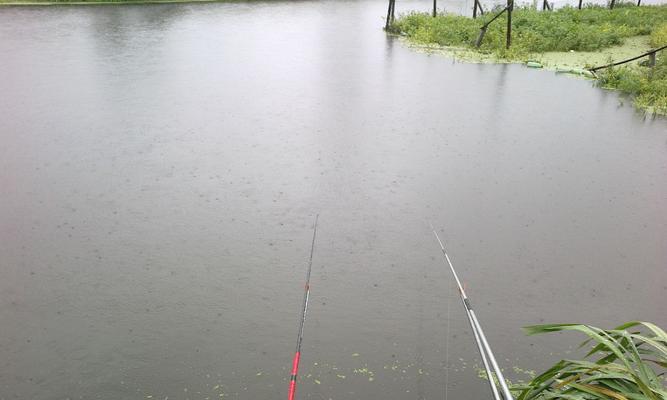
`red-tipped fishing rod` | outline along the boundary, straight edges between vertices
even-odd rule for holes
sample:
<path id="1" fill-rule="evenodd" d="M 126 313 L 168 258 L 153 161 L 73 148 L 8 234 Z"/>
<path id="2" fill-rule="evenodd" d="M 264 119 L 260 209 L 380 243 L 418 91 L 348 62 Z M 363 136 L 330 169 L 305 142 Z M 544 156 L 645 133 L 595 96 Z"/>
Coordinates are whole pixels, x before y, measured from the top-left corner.
<path id="1" fill-rule="evenodd" d="M 514 400 L 512 396 L 499 366 L 481 327 L 474 311 L 456 272 L 437 232 L 431 224 L 431 228 L 441 248 L 444 258 L 450 269 L 454 277 L 459 290 L 459 293 L 464 307 L 479 351 L 485 368 L 494 399 L 499 400 L 501 399 L 489 366 L 489 360 L 497 378 L 504 400 Z"/>
<path id="2" fill-rule="evenodd" d="M 301 351 L 301 346 L 303 338 L 303 332 L 306 316 L 309 297 L 310 283 L 309 285 L 311 273 L 314 248 L 316 236 L 319 213 L 315 219 L 309 260 L 306 278 L 305 289 L 303 301 L 301 317 L 295 354 L 293 360 L 293 364 L 290 379 L 288 396 L 288 400 L 295 400 L 296 383 Z"/>

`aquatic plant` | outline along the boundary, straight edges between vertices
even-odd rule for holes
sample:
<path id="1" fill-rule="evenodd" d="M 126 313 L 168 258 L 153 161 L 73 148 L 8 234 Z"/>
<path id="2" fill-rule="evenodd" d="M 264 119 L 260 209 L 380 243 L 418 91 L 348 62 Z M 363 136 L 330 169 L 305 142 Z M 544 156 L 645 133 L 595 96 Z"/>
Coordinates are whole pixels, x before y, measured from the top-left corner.
<path id="1" fill-rule="evenodd" d="M 590 337 L 581 346 L 593 346 L 582 360 L 562 360 L 526 384 L 513 385 L 512 389 L 519 400 L 532 400 L 561 399 L 576 400 L 601 399 L 624 400 L 667 400 L 664 375 L 667 364 L 667 333 L 653 323 L 635 321 L 627 323 L 610 330 L 605 330 L 587 325 L 577 324 L 556 324 L 531 326 L 524 328 L 529 335 L 552 332 L 567 331 L 578 331 Z"/>

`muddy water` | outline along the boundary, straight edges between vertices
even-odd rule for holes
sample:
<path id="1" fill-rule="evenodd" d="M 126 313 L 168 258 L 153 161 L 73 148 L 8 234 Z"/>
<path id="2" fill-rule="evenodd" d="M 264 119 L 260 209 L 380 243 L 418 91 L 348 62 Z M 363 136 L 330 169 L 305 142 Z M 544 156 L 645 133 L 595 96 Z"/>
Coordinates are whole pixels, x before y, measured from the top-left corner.
<path id="1" fill-rule="evenodd" d="M 129 399 L 282 398 L 286 393 L 314 214 L 320 212 L 309 315 L 306 323 L 299 397 L 303 399 L 427 399 L 448 398 L 488 398 L 487 386 L 477 378 L 475 346 L 427 222 L 439 227 L 500 361 L 515 379 L 525 377 L 511 368 L 539 369 L 561 358 L 579 336 L 523 337 L 520 326 L 543 322 L 587 322 L 605 327 L 636 318 L 667 324 L 664 312 L 667 221 L 667 121 L 641 117 L 616 94 L 593 88 L 590 82 L 518 66 L 466 65 L 412 51 L 381 32 L 385 2 L 305 2 L 0 9 L 0 350 L 0 399 Z"/>

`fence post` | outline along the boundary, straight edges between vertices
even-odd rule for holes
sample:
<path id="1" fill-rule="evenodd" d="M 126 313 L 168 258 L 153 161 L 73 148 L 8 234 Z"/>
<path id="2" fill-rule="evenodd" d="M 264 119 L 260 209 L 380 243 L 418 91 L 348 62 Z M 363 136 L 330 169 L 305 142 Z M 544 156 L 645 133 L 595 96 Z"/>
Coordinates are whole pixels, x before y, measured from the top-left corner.
<path id="1" fill-rule="evenodd" d="M 615 5 L 615 1 L 617 0 L 611 0 L 609 6 L 610 9 L 613 9 Z"/>
<path id="2" fill-rule="evenodd" d="M 433 8 L 432 15 L 435 19 L 437 13 L 436 8 L 437 10 L 437 0 L 433 0 Z"/>
<path id="3" fill-rule="evenodd" d="M 656 52 L 652 52 L 654 53 L 650 53 L 649 56 L 648 66 L 652 68 L 655 67 L 656 63 Z"/>
<path id="4" fill-rule="evenodd" d="M 511 45 L 511 24 L 512 16 L 513 4 L 513 0 L 507 0 L 507 31 L 506 44 L 506 48 L 509 49 Z"/>
<path id="5" fill-rule="evenodd" d="M 388 19 L 388 26 L 395 21 L 395 4 L 396 0 L 389 0 L 390 6 L 389 4 Z"/>
<path id="6" fill-rule="evenodd" d="M 641 0 L 638 0 L 637 5 L 638 6 L 642 5 L 641 4 Z"/>
<path id="7" fill-rule="evenodd" d="M 578 9 L 581 9 L 582 8 L 582 4 L 583 0 L 579 0 L 578 5 Z M 640 1 L 642 0 L 638 0 Z"/>
<path id="8" fill-rule="evenodd" d="M 392 0 L 388 0 L 388 7 L 386 21 L 385 25 L 385 29 L 386 31 L 389 27 L 391 11 L 391 6 Z"/>
<path id="9" fill-rule="evenodd" d="M 473 19 L 476 19 L 477 15 L 477 0 L 474 0 L 473 5 Z"/>

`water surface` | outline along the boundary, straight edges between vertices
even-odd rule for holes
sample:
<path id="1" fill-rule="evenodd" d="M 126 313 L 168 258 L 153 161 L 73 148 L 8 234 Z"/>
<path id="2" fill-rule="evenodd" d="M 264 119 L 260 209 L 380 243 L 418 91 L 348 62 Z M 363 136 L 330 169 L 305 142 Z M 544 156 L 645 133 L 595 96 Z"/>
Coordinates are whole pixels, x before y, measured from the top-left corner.
<path id="1" fill-rule="evenodd" d="M 664 312 L 667 221 L 667 121 L 643 117 L 615 93 L 599 90 L 587 81 L 512 65 L 470 65 L 412 51 L 381 31 L 386 2 L 367 0 L 21 8 L 0 8 L 0 399 L 189 399 L 221 398 L 265 399 L 285 397 L 314 216 L 321 213 L 298 394 L 301 399 L 408 399 L 445 398 L 465 398 L 489 398 L 487 385 L 477 378 L 474 342 L 428 223 L 438 226 L 499 358 L 515 380 L 514 366 L 537 370 L 568 355 L 561 351 L 578 342 L 578 336 L 524 337 L 519 327 L 540 322 L 587 322 L 607 327 L 636 318 L 667 325 Z M 429 7 L 415 1 L 402 7 Z"/>

